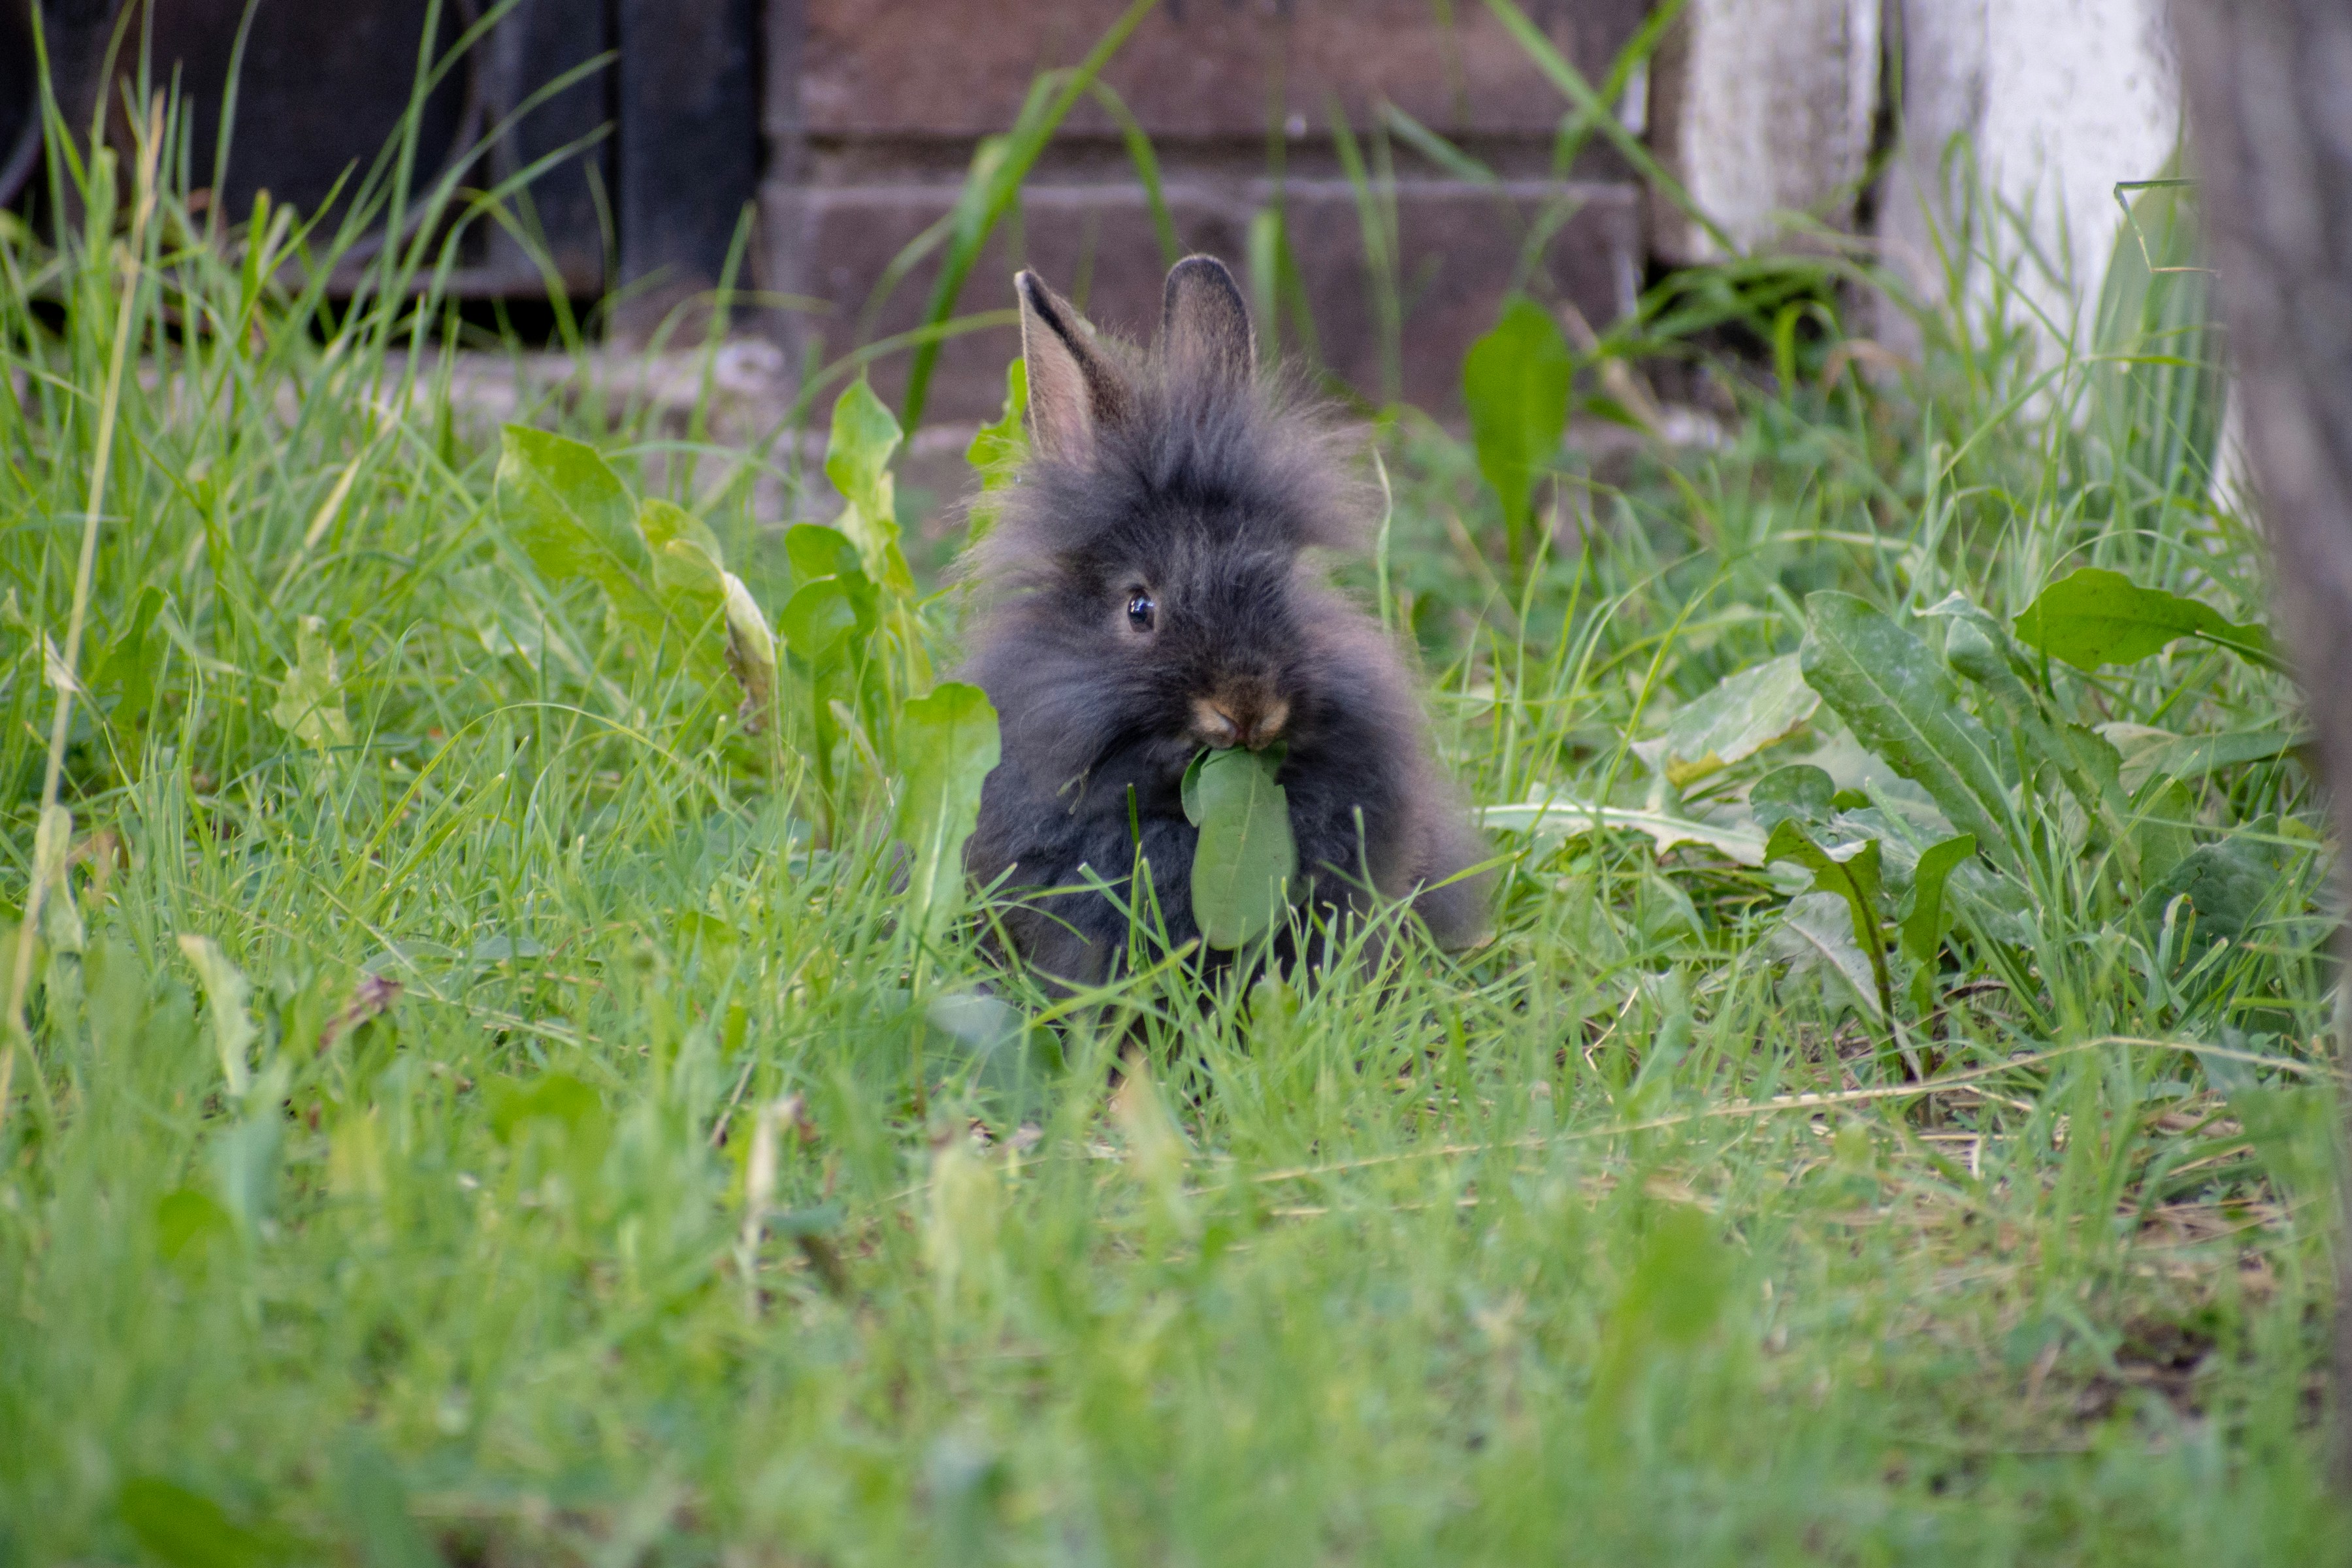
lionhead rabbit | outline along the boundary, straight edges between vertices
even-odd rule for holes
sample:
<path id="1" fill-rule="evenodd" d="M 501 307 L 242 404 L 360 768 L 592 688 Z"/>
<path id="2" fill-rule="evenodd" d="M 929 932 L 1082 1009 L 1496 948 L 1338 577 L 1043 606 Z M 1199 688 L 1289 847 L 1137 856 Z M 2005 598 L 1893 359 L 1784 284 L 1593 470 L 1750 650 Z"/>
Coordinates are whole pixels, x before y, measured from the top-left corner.
<path id="1" fill-rule="evenodd" d="M 1139 842 L 1169 939 L 1180 943 L 1196 934 L 1188 886 L 1197 834 L 1181 809 L 1181 777 L 1202 747 L 1285 745 L 1281 772 L 1304 882 L 1292 898 L 1329 919 L 1383 898 L 1407 898 L 1441 943 L 1475 941 L 1486 916 L 1484 879 L 1460 876 L 1482 849 L 1430 754 L 1412 680 L 1379 625 L 1325 584 L 1308 552 L 1355 544 L 1365 508 L 1343 472 L 1341 440 L 1327 422 L 1260 384 L 1247 310 L 1225 266 L 1196 255 L 1168 274 L 1158 342 L 1147 356 L 1104 339 L 1032 272 L 1018 275 L 1032 452 L 999 521 L 968 563 L 984 605 L 965 676 L 985 689 L 1001 716 L 1003 761 L 986 781 L 968 867 L 985 884 L 1005 874 L 1010 889 L 1072 889 L 1091 869 L 1114 889 L 1129 889 Z M 1022 902 L 1003 922 L 1023 956 L 1052 975 L 1081 984 L 1106 977 L 1126 954 L 1129 921 L 1108 897 L 1066 891 Z"/>

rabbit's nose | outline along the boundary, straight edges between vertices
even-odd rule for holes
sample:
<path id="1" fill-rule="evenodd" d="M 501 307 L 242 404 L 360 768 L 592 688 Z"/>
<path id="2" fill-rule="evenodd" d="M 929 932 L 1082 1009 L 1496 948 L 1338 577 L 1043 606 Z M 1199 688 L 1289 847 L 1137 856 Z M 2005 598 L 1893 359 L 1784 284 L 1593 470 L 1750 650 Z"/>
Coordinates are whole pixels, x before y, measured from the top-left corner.
<path id="1" fill-rule="evenodd" d="M 1287 702 L 1277 697 L 1259 697 L 1255 694 L 1232 693 L 1194 700 L 1193 709 L 1201 737 L 1213 749 L 1225 749 L 1238 744 L 1254 751 L 1261 750 L 1279 737 L 1290 713 Z"/>

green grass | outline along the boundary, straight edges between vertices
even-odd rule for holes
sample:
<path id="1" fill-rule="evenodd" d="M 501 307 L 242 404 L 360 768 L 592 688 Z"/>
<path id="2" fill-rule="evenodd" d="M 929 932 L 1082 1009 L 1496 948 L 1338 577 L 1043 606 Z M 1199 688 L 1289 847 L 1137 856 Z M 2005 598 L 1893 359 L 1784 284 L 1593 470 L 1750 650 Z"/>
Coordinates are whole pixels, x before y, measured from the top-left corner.
<path id="1" fill-rule="evenodd" d="M 2078 800 L 2029 722 L 2132 723 L 2179 735 L 2292 729 L 2290 689 L 2259 663 L 2200 641 L 2090 674 L 2031 655 L 2025 709 L 1947 673 L 1943 702 L 1993 735 L 2010 815 L 1973 863 L 1989 889 L 1916 963 L 1895 946 L 1897 1037 L 1859 995 L 1784 962 L 1798 874 L 1567 818 L 1507 836 L 1495 941 L 1474 952 L 1211 996 L 1165 964 L 1074 1005 L 985 963 L 977 913 L 927 944 L 894 882 L 891 802 L 923 754 L 905 703 L 953 658 L 958 600 L 891 582 L 885 498 L 849 521 L 881 605 L 870 636 L 834 665 L 787 657 L 766 732 L 747 735 L 707 626 L 550 572 L 447 393 L 426 237 L 382 263 L 385 286 L 347 310 L 268 280 L 254 235 L 103 163 L 82 174 L 88 220 L 61 240 L 0 227 L 0 788 L 10 909 L 27 904 L 53 709 L 40 637 L 67 644 L 93 468 L 106 468 L 60 793 L 72 829 L 40 921 L 0 1148 L 0 1562 L 1524 1563 L 2315 1563 L 2342 1557 L 2347 1521 L 2323 1493 L 2319 1390 L 2329 1294 L 2333 990 L 2311 785 L 2291 755 L 2154 774 L 2114 820 Z M 1674 787 L 1631 751 L 1727 678 L 1801 647 L 1811 591 L 1843 589 L 1886 611 L 1943 669 L 1958 622 L 1913 614 L 1959 592 L 2003 622 L 2083 563 L 2261 620 L 2257 540 L 2180 461 L 2173 354 L 2041 370 L 1983 289 L 1921 309 L 1927 358 L 1899 387 L 1840 374 L 1820 279 L 1738 268 L 1681 279 L 1604 349 L 1664 354 L 1717 320 L 1749 321 L 1784 374 L 1747 387 L 1728 444 L 1546 484 L 1565 524 L 1516 580 L 1470 450 L 1406 410 L 1377 427 L 1394 501 L 1381 562 L 1349 573 L 1422 647 L 1447 757 L 1481 804 L 1559 796 L 1753 827 L 1748 789 L 1781 763 L 1820 763 L 1849 794 L 1816 837 L 1937 836 L 1936 796 L 1864 752 L 1830 705 L 1759 752 Z M 751 500 L 762 458 L 606 420 L 593 395 L 526 410 L 699 513 L 770 618 L 815 575 Z M 2149 906 L 2169 867 L 2198 850 L 2259 887 Z M 1032 1019 L 1013 1028 L 967 998 L 986 983 Z M 1992 237 L 1958 236 L 1954 272 L 1992 265 Z"/>

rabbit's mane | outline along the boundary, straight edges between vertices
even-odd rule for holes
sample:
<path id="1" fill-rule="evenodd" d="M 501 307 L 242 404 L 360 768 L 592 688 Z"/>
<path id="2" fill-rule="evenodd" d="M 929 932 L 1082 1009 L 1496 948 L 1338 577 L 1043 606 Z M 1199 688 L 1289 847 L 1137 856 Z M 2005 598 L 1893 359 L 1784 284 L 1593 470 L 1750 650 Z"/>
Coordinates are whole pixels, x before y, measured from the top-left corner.
<path id="1" fill-rule="evenodd" d="M 1239 387 L 1181 373 L 1105 343 L 1122 363 L 1129 396 L 1124 417 L 1097 429 L 1091 461 L 1080 466 L 1032 454 L 994 528 L 975 550 L 968 567 L 981 581 L 1003 589 L 1034 585 L 1077 563 L 1165 545 L 1172 530 L 1221 544 L 1243 536 L 1274 552 L 1360 548 L 1363 530 L 1361 489 L 1348 475 L 1349 434 L 1326 410 L 1278 379 Z"/>

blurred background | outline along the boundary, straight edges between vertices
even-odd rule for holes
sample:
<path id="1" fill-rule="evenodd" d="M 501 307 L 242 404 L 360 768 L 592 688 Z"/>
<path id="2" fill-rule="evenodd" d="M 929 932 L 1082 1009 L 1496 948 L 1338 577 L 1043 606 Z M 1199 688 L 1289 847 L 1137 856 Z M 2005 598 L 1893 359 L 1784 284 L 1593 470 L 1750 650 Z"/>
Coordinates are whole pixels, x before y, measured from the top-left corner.
<path id="1" fill-rule="evenodd" d="M 1263 335 L 1374 406 L 1406 403 L 1457 423 L 1464 351 L 1521 291 L 1608 335 L 1677 270 L 1843 257 L 1932 289 L 1958 202 L 1988 199 L 2011 215 L 2035 264 L 2010 279 L 2053 331 L 2092 293 L 2123 215 L 2116 186 L 2160 174 L 2179 135 L 2177 73 L 2152 0 L 1538 0 L 1513 8 L 1461 0 L 15 0 L 0 11 L 0 203 L 37 216 L 44 152 L 36 48 L 46 48 L 67 125 L 160 89 L 185 100 L 198 149 L 234 144 L 207 198 L 240 222 L 261 191 L 307 215 L 334 205 L 413 119 L 414 176 L 506 191 L 500 219 L 464 225 L 449 281 L 464 320 L 507 341 L 656 351 L 700 342 L 721 307 L 730 388 L 755 404 L 779 401 L 852 351 L 892 405 L 929 424 L 969 426 L 995 414 L 1014 346 L 1007 275 L 1034 265 L 1109 328 L 1146 329 L 1168 259 L 1206 249 L 1247 270 Z M 1877 308 L 1848 268 L 1802 274 L 1848 334 L 1911 353 L 1904 314 Z M 1701 372 L 1653 366 L 1654 422 L 1686 437 L 1731 406 Z M 1770 344 L 1727 321 L 1711 346 L 1769 364 Z M 339 263 L 356 279 L 372 254 L 362 243 Z"/>

